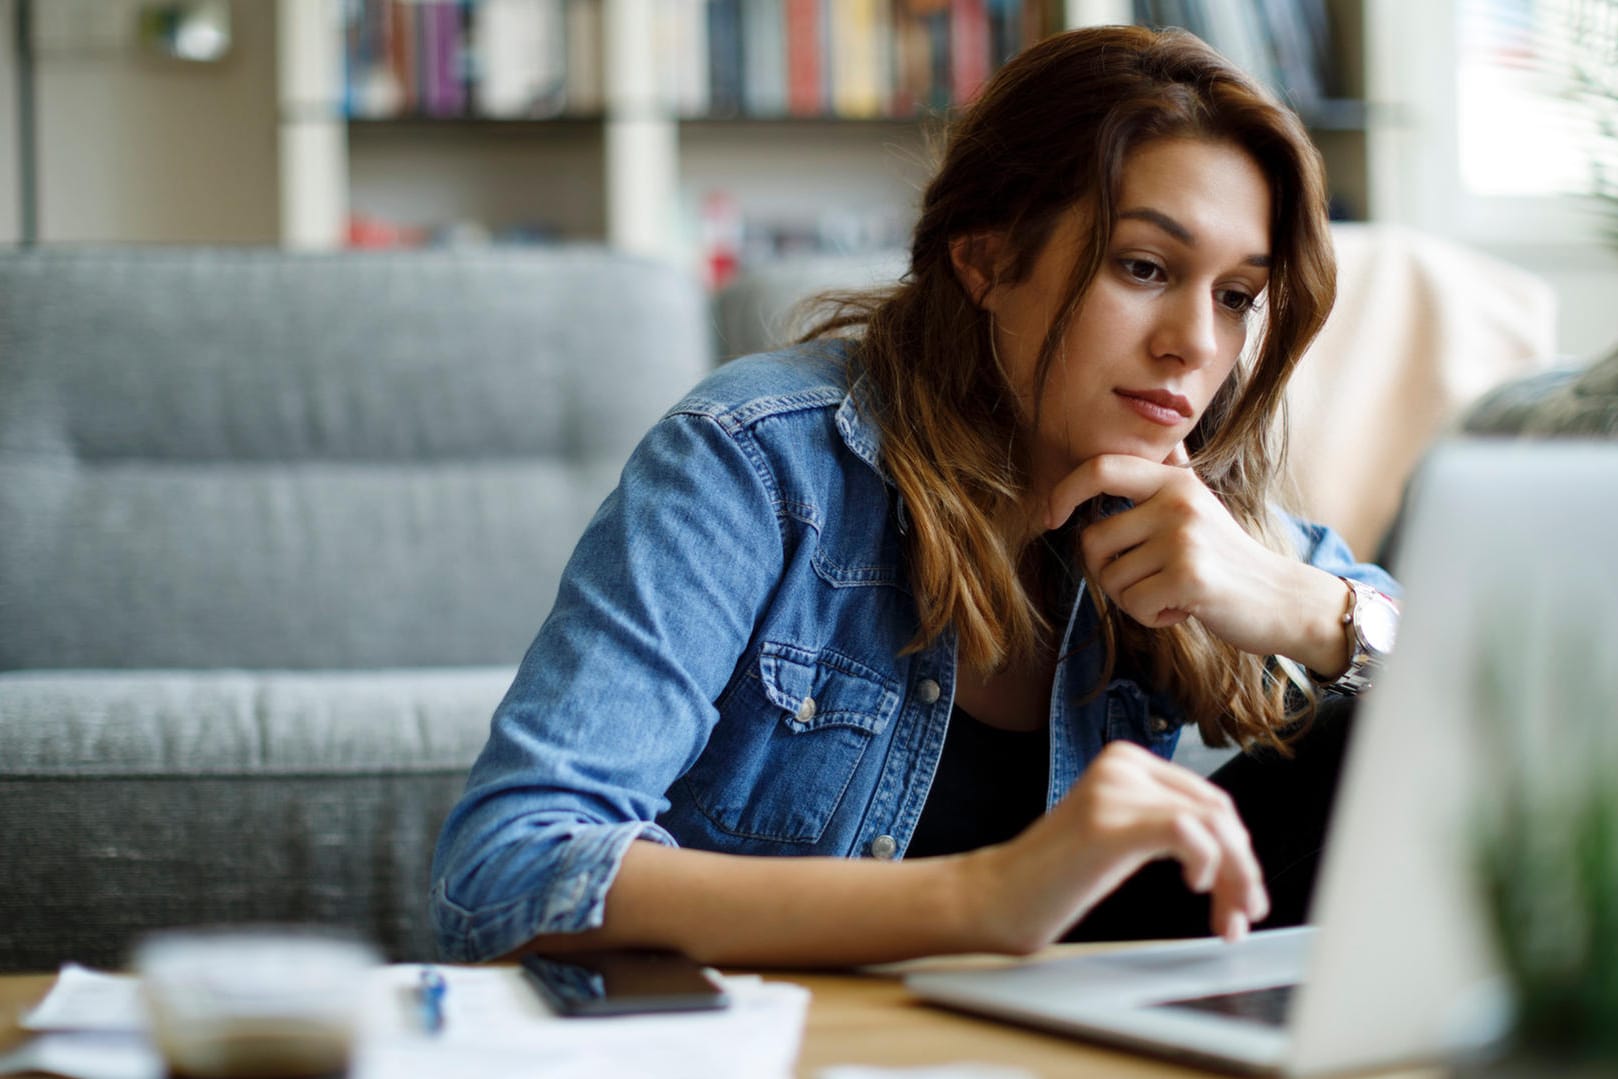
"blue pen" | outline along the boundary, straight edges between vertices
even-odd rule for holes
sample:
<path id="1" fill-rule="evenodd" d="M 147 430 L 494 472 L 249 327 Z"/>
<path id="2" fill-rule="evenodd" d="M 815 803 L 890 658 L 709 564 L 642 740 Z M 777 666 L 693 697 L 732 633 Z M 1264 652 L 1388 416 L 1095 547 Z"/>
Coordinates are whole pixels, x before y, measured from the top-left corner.
<path id="1" fill-rule="evenodd" d="M 445 1025 L 444 1008 L 444 1000 L 447 993 L 447 984 L 441 973 L 430 968 L 422 968 L 418 989 L 418 996 L 421 1012 L 422 1025 L 425 1031 L 432 1034 L 440 1033 Z"/>

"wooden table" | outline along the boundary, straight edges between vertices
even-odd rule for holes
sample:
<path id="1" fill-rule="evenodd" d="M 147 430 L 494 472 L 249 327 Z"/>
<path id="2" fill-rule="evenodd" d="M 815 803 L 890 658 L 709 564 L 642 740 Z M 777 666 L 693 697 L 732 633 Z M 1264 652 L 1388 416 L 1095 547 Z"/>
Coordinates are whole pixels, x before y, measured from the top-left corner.
<path id="1" fill-rule="evenodd" d="M 965 1016 L 925 1005 L 910 995 L 896 976 L 826 973 L 768 972 L 765 979 L 790 981 L 810 988 L 812 1000 L 797 1071 L 807 1079 L 832 1064 L 860 1064 L 899 1067 L 970 1061 L 1020 1067 L 1040 1077 L 1094 1076 L 1109 1079 L 1181 1079 L 1210 1073 L 1056 1036 Z M 0 975 L 0 1053 L 25 1038 L 17 1023 L 20 1015 L 45 995 L 54 980 L 54 974 Z M 1441 1079 L 1441 1069 L 1378 1073 L 1382 1079 Z"/>

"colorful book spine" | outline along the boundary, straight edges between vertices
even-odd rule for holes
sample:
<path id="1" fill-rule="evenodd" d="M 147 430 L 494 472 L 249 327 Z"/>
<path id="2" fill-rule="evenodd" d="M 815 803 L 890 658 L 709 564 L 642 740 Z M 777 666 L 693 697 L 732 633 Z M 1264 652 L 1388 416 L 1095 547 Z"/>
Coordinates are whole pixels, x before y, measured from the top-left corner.
<path id="1" fill-rule="evenodd" d="M 832 107 L 835 115 L 847 118 L 873 118 L 883 114 L 889 96 L 884 61 L 888 45 L 886 19 L 881 18 L 877 0 L 832 0 L 830 9 L 832 33 L 830 56 Z"/>
<path id="2" fill-rule="evenodd" d="M 822 0 L 784 0 L 788 70 L 787 74 L 788 106 L 790 113 L 797 116 L 821 116 L 827 111 L 824 84 L 825 44 L 823 38 Z"/>
<path id="3" fill-rule="evenodd" d="M 991 70 L 997 70 L 1025 47 L 1024 32 L 1024 5 L 1022 0 L 987 0 L 985 5 L 989 51 L 989 62 Z"/>
<path id="4" fill-rule="evenodd" d="M 564 26 L 561 0 L 481 0 L 476 9 L 472 30 L 472 47 L 480 77 L 475 92 L 478 114 L 498 118 L 530 118 L 556 115 L 563 107 L 566 87 Z"/>
<path id="5" fill-rule="evenodd" d="M 708 114 L 717 117 L 733 117 L 741 115 L 744 92 L 742 21 L 741 0 L 706 0 L 706 25 L 708 49 Z"/>
<path id="6" fill-rule="evenodd" d="M 1022 49 L 1061 27 L 1065 0 L 655 0 L 645 31 L 656 44 L 659 93 L 664 106 L 678 116 L 907 117 L 964 103 L 978 94 L 991 73 Z M 348 0 L 343 6 L 346 63 L 343 106 L 349 115 L 526 118 L 600 114 L 605 108 L 603 0 Z M 1277 19 L 1271 37 L 1287 43 L 1289 86 L 1305 82 L 1294 73 L 1311 42 L 1304 18 Z M 1137 0 L 1143 11 L 1205 9 L 1206 0 Z M 1273 9 L 1291 0 L 1250 0 L 1259 9 Z M 1250 40 L 1257 15 L 1245 22 Z"/>
<path id="7" fill-rule="evenodd" d="M 952 0 L 950 16 L 950 83 L 952 104 L 966 104 L 973 100 L 987 80 L 990 68 L 990 50 L 985 0 Z"/>
<path id="8" fill-rule="evenodd" d="M 778 117 L 788 113 L 787 79 L 787 54 L 784 5 L 781 0 L 741 0 L 744 91 L 744 112 L 750 116 Z"/>

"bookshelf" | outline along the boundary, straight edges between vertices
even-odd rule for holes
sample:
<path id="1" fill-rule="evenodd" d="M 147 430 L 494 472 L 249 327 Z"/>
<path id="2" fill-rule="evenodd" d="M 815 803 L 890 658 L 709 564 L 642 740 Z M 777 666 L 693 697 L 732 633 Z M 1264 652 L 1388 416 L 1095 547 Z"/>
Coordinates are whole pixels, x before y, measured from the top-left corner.
<path id="1" fill-rule="evenodd" d="M 707 5 L 779 4 L 785 20 L 797 9 L 820 10 L 825 39 L 854 52 L 845 26 L 840 40 L 835 18 L 870 17 L 899 3 L 936 7 L 948 19 L 965 10 L 1037 9 L 1046 29 L 1153 18 L 1153 5 L 1134 0 L 478 0 L 508 8 L 550 2 L 557 23 L 583 17 L 595 40 L 586 51 L 532 65 L 529 89 L 566 76 L 554 67 L 585 69 L 581 83 L 525 109 L 520 73 L 505 72 L 486 93 L 474 84 L 445 89 L 442 74 L 402 88 L 392 76 L 355 76 L 356 0 L 279 0 L 282 242 L 301 248 L 493 238 L 599 242 L 704 269 L 715 265 L 714 250 L 749 261 L 818 247 L 847 250 L 903 244 L 930 163 L 924 112 L 869 82 L 902 83 L 903 48 L 895 43 L 862 60 L 867 74 L 822 71 L 820 108 L 804 104 L 799 70 L 782 71 L 773 87 L 704 78 L 723 52 L 726 28 L 691 20 L 712 17 Z M 1366 217 L 1370 208 L 1362 25 L 1366 0 L 1323 0 L 1331 22 L 1333 93 L 1300 108 L 1327 160 L 1334 195 L 1347 216 Z M 456 6 L 416 2 L 407 17 Z M 523 28 L 502 32 L 508 58 Z M 464 2 L 462 34 L 475 36 Z"/>

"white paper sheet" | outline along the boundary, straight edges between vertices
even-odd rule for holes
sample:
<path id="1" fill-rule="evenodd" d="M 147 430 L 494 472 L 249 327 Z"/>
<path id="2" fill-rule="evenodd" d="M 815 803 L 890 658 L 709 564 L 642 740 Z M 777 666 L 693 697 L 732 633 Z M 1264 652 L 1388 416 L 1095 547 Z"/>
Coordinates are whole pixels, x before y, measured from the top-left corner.
<path id="1" fill-rule="evenodd" d="M 716 1012 L 581 1019 L 559 1019 L 544 1005 L 517 968 L 438 967 L 448 983 L 443 1031 L 433 1035 L 422 1030 L 415 992 L 421 966 L 398 965 L 378 969 L 371 983 L 363 1027 L 351 1075 L 358 1079 L 515 1079 L 540 1073 L 556 1077 L 655 1076 L 665 1079 L 790 1076 L 799 1048 L 810 993 L 804 987 L 749 978 L 726 979 L 732 1007 Z M 48 1035 L 58 1047 L 99 1039 L 99 1054 L 83 1053 L 73 1067 L 54 1070 L 86 1079 L 139 1079 L 160 1073 L 148 1042 L 128 1033 L 145 1029 L 137 978 L 66 965 L 48 997 L 22 1020 L 26 1030 L 88 1032 Z M 45 1039 L 37 1039 L 0 1065 L 0 1075 L 40 1066 L 23 1058 Z M 124 1034 L 122 1055 L 114 1051 L 119 1033 Z"/>
<path id="2" fill-rule="evenodd" d="M 7 1054 L 0 1054 L 0 1076 L 36 1071 L 74 1079 L 159 1079 L 165 1073 L 157 1053 L 142 1033 L 43 1033 Z"/>
<path id="3" fill-rule="evenodd" d="M 86 1031 L 143 1033 L 146 1028 L 146 1015 L 140 999 L 138 980 L 132 976 L 105 973 L 68 962 L 61 967 L 57 981 L 45 999 L 21 1019 L 20 1027 L 33 1031 Z"/>

